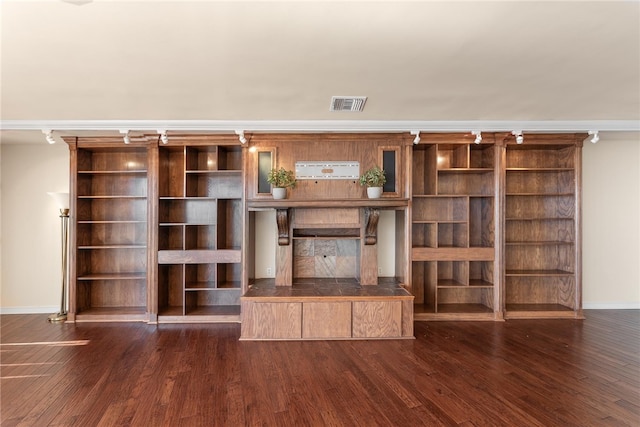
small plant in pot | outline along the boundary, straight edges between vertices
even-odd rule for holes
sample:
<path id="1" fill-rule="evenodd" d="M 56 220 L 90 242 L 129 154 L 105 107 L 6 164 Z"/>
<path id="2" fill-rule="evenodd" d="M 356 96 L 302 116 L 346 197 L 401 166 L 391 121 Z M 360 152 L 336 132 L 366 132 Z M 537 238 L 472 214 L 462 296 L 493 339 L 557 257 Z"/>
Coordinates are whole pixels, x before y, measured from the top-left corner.
<path id="1" fill-rule="evenodd" d="M 296 180 L 293 171 L 284 169 L 282 166 L 278 169 L 272 169 L 269 173 L 267 177 L 267 181 L 272 185 L 272 194 L 274 199 L 285 199 L 287 195 L 287 188 L 295 188 L 296 184 Z"/>
<path id="2" fill-rule="evenodd" d="M 360 186 L 367 186 L 367 194 L 369 198 L 379 198 L 382 194 L 383 186 L 386 181 L 385 171 L 377 166 L 375 166 L 367 170 L 360 176 L 359 180 Z"/>

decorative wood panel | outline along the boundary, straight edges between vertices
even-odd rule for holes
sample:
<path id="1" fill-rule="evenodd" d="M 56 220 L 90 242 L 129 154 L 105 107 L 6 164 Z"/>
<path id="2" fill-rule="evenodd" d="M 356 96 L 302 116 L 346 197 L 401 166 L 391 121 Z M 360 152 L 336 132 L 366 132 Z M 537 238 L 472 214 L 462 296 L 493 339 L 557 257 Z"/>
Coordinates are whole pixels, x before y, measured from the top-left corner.
<path id="1" fill-rule="evenodd" d="M 302 338 L 306 339 L 323 338 L 350 338 L 352 334 L 351 327 L 352 320 L 351 311 L 351 302 L 309 302 L 303 304 L 303 308 L 302 317 L 303 321 L 302 332 Z"/>
<path id="2" fill-rule="evenodd" d="M 354 301 L 352 306 L 353 314 L 353 337 L 358 338 L 402 337 L 402 301 Z"/>
<path id="3" fill-rule="evenodd" d="M 253 134 L 250 143 L 257 151 L 250 154 L 254 167 L 249 172 L 249 198 L 260 198 L 257 191 L 258 153 L 265 150 L 277 152 L 277 160 L 272 167 L 294 170 L 296 162 L 313 162 L 321 160 L 334 161 L 358 161 L 362 172 L 376 165 L 382 166 L 382 148 L 402 147 L 411 143 L 410 135 L 398 134 L 350 134 L 326 133 L 322 134 Z M 298 200 L 313 200 L 366 199 L 366 189 L 358 184 L 357 179 L 347 180 L 305 179 L 299 181 L 297 187 L 290 192 L 290 198 Z M 404 177 L 401 172 L 396 178 L 398 189 L 404 188 Z M 402 152 L 398 152 L 398 164 L 403 164 Z M 390 197 L 398 197 L 394 192 Z"/>
<path id="4" fill-rule="evenodd" d="M 249 338 L 258 340 L 263 339 L 300 339 L 302 336 L 302 304 L 290 302 L 274 302 L 256 303 L 245 301 L 242 304 L 242 319 L 241 336 L 244 338 Z"/>

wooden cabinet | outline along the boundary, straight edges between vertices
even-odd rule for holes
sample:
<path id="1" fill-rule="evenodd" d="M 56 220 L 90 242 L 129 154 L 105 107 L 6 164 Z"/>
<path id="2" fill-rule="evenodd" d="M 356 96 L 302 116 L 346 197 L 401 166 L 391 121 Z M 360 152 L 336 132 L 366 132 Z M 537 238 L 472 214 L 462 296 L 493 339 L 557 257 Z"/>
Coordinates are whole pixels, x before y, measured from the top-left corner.
<path id="1" fill-rule="evenodd" d="M 71 190 L 70 267 L 70 320 L 148 320 L 148 282 L 147 278 L 148 236 L 148 147 L 144 145 L 115 146 L 104 141 L 78 141 L 74 138 L 68 142 L 71 149 Z"/>
<path id="2" fill-rule="evenodd" d="M 243 319 L 241 330 L 241 340 L 308 340 L 331 339 L 335 340 L 350 339 L 413 339 L 413 297 L 407 293 L 398 292 L 394 295 L 378 296 L 371 295 L 322 297 L 317 295 L 301 296 L 289 291 L 279 292 L 278 297 L 255 296 L 256 292 L 251 290 L 242 297 Z"/>
<path id="3" fill-rule="evenodd" d="M 496 265 L 498 243 L 495 234 L 500 205 L 496 193 L 499 156 L 494 143 L 473 144 L 465 135 L 424 135 L 422 143 L 414 147 L 413 154 L 411 225 L 411 247 L 412 291 L 415 296 L 415 319 L 420 320 L 439 318 L 462 319 L 492 319 L 501 317 L 499 275 Z"/>
<path id="4" fill-rule="evenodd" d="M 239 321 L 240 309 L 239 299 L 242 292 L 242 248 L 244 221 L 242 150 L 236 140 L 235 145 L 205 141 L 191 141 L 173 137 L 171 145 L 159 147 L 158 195 L 158 321 L 208 320 L 228 320 Z"/>
<path id="5" fill-rule="evenodd" d="M 524 145 L 509 143 L 506 148 L 505 181 L 505 286 L 505 317 L 581 317 L 581 247 L 580 236 L 581 148 L 584 135 L 527 135 Z"/>

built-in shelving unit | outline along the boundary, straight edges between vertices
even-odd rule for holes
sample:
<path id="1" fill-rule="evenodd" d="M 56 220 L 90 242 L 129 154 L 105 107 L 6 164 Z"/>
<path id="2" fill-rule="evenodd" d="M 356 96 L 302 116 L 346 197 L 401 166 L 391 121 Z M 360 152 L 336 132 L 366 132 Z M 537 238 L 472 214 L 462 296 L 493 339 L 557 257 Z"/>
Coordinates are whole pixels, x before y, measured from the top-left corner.
<path id="1" fill-rule="evenodd" d="M 180 142 L 179 138 L 172 138 L 172 145 L 159 147 L 158 219 L 158 321 L 187 321 L 198 320 L 239 321 L 242 286 L 242 248 L 244 212 L 243 193 L 242 148 L 238 145 Z"/>
<path id="2" fill-rule="evenodd" d="M 148 320 L 147 299 L 148 283 L 147 278 L 148 230 L 147 209 L 148 179 L 147 146 L 140 145 L 112 147 L 99 143 L 70 143 L 72 150 L 72 203 L 71 213 L 73 224 L 71 236 L 72 264 L 70 275 L 74 285 L 70 293 L 71 319 L 77 321 L 90 320 Z"/>
<path id="3" fill-rule="evenodd" d="M 476 145 L 463 136 L 440 135 L 436 137 L 428 136 L 425 142 L 414 147 L 413 154 L 411 243 L 412 292 L 415 296 L 415 320 L 442 319 L 492 319 L 501 317 L 501 309 L 499 305 L 499 276 L 496 266 L 496 252 L 498 243 L 495 236 L 498 202 L 496 198 L 497 157 L 495 143 Z"/>
<path id="4" fill-rule="evenodd" d="M 508 144 L 506 148 L 505 207 L 505 317 L 581 317 L 580 234 L 580 165 L 582 139 L 573 135 L 559 136 L 530 136 L 523 145 Z"/>
<path id="5" fill-rule="evenodd" d="M 411 337 L 413 320 L 501 320 L 505 318 L 581 318 L 581 149 L 585 134 L 526 134 L 524 144 L 517 144 L 511 133 L 483 133 L 482 143 L 475 144 L 472 134 L 424 133 L 416 146 L 408 135 L 299 134 L 247 135 L 255 154 L 240 144 L 235 135 L 171 135 L 167 144 L 162 144 L 158 135 L 136 134 L 128 145 L 117 137 L 66 137 L 71 159 L 70 196 L 69 321 L 240 322 L 242 309 L 243 339 L 289 339 L 290 320 L 296 318 L 295 339 Z M 294 168 L 297 161 L 320 162 L 327 158 L 358 163 L 362 169 L 385 163 L 392 183 L 380 199 L 368 199 L 355 179 L 302 179 L 285 200 L 274 200 L 261 180 L 271 167 Z M 256 271 L 256 212 L 275 210 L 274 275 L 267 279 Z M 394 253 L 395 276 L 379 277 L 379 253 Z M 393 242 L 387 235 L 378 239 L 378 221 L 393 221 Z M 398 326 L 377 336 L 386 321 Z M 324 317 L 335 319 L 335 324 L 323 324 Z"/>

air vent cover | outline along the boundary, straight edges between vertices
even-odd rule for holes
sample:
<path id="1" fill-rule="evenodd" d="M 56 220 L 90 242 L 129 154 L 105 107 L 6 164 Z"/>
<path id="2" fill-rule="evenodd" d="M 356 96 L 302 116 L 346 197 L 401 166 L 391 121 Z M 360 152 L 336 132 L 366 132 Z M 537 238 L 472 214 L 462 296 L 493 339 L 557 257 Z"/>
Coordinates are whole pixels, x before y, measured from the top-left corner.
<path id="1" fill-rule="evenodd" d="M 363 111 L 364 107 L 367 97 L 363 96 L 333 96 L 331 100 L 330 111 Z"/>

